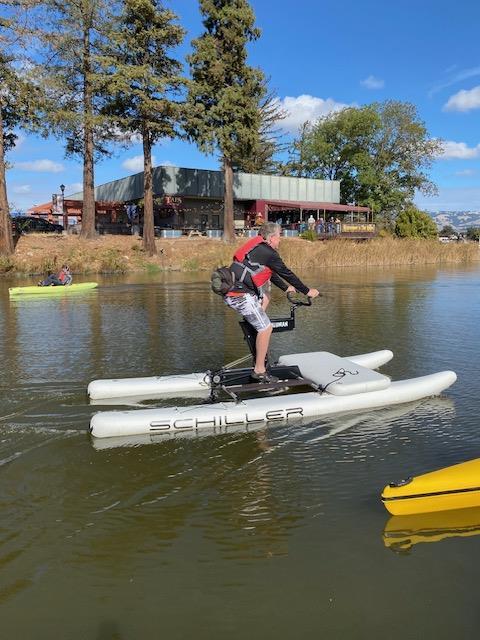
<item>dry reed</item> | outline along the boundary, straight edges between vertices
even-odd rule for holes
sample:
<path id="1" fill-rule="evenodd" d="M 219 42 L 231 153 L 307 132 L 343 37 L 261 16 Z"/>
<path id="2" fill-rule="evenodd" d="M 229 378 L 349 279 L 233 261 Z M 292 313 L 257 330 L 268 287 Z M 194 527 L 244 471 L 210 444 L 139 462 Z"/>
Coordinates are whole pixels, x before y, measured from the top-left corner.
<path id="1" fill-rule="evenodd" d="M 33 275 L 43 274 L 56 269 L 67 261 L 75 274 L 112 273 L 142 271 L 203 271 L 231 261 L 234 246 L 225 244 L 218 240 L 201 238 L 160 239 L 156 241 L 158 254 L 149 258 L 143 250 L 141 240 L 130 236 L 102 236 L 90 241 L 73 236 L 58 236 L 30 234 L 20 238 L 15 254 L 10 257 L 0 257 L 0 274 Z M 298 238 L 281 240 L 280 252 L 285 262 L 294 270 L 324 267 L 376 266 L 447 263 L 471 263 L 480 260 L 479 246 L 475 243 L 455 243 L 443 244 L 437 241 L 405 240 L 390 238 L 380 238 L 364 242 L 338 239 L 312 242 Z M 240 239 L 235 246 L 242 244 Z"/>

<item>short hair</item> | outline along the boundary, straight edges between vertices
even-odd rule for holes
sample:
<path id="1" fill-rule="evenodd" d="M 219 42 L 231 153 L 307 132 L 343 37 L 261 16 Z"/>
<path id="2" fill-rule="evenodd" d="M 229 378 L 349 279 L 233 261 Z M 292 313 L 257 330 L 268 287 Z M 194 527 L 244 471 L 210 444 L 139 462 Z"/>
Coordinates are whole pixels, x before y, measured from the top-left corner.
<path id="1" fill-rule="evenodd" d="M 280 224 L 273 222 L 266 222 L 260 227 L 258 232 L 260 236 L 267 240 L 272 236 L 281 233 L 282 228 Z"/>

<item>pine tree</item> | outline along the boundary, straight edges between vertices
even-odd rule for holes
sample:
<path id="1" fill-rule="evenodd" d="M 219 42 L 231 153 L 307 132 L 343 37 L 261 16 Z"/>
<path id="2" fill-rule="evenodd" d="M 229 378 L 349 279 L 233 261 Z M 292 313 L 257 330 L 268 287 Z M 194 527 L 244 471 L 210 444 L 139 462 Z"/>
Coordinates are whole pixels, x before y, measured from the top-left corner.
<path id="1" fill-rule="evenodd" d="M 287 117 L 287 111 L 283 109 L 279 100 L 273 91 L 269 91 L 266 80 L 264 83 L 264 94 L 259 101 L 260 119 L 259 136 L 255 146 L 245 157 L 237 156 L 235 159 L 235 170 L 243 171 L 249 173 L 263 173 L 265 174 L 278 173 L 279 167 L 279 162 L 274 159 L 275 155 L 283 151 L 288 149 L 288 143 L 280 141 L 284 134 L 278 127 L 278 123 Z"/>
<path id="2" fill-rule="evenodd" d="M 31 83 L 22 71 L 22 60 L 24 56 L 24 45 L 23 22 L 18 19 L 19 13 L 24 8 L 16 6 L 12 7 L 12 3 L 0 2 L 0 7 L 5 8 L 5 13 L 0 18 L 0 255 L 11 255 L 14 251 L 14 243 L 12 235 L 12 227 L 9 212 L 6 177 L 7 162 L 5 157 L 8 150 L 14 147 L 17 137 L 15 131 L 17 127 L 23 127 L 32 130 L 39 128 L 38 113 L 37 109 L 40 103 L 40 93 L 38 87 Z"/>
<path id="3" fill-rule="evenodd" d="M 184 82 L 180 76 L 181 64 L 168 55 L 168 51 L 182 42 L 185 31 L 174 21 L 178 18 L 173 12 L 164 8 L 158 0 L 125 0 L 122 13 L 118 22 L 110 34 L 102 62 L 109 76 L 107 101 L 103 111 L 111 117 L 112 123 L 126 135 L 141 135 L 143 143 L 144 167 L 144 210 L 143 243 L 145 250 L 152 256 L 155 252 L 152 173 L 152 146 L 161 138 L 175 138 L 178 134 L 177 127 L 180 117 L 180 105 L 172 99 Z"/>
<path id="4" fill-rule="evenodd" d="M 188 56 L 192 79 L 189 85 L 187 104 L 186 130 L 190 138 L 196 142 L 201 150 L 210 154 L 217 150 L 221 153 L 224 176 L 224 241 L 231 242 L 234 238 L 233 183 L 233 167 L 236 158 L 246 158 L 258 148 L 261 117 L 259 102 L 265 93 L 263 72 L 247 65 L 246 44 L 259 38 L 261 32 L 254 26 L 255 18 L 254 13 L 247 0 L 200 0 L 200 6 L 205 32 L 192 42 L 193 53 Z"/>
<path id="5" fill-rule="evenodd" d="M 10 80 L 12 75 L 9 68 L 7 59 L 0 53 L 0 99 L 0 255 L 8 255 L 12 254 L 14 250 L 14 246 L 12 234 L 12 228 L 9 213 L 6 179 L 6 161 L 5 154 L 7 149 L 14 144 L 12 137 L 12 130 L 14 123 L 14 112 L 11 107 L 9 94 L 7 88 L 11 84 Z"/>
<path id="6" fill-rule="evenodd" d="M 101 113 L 105 77 L 98 63 L 98 57 L 117 5 L 106 0 L 44 0 L 37 12 L 35 33 L 41 45 L 41 61 L 37 68 L 38 75 L 41 79 L 48 97 L 50 108 L 44 113 L 54 134 L 66 140 L 66 155 L 80 155 L 83 160 L 83 206 L 81 235 L 87 239 L 95 236 L 94 166 L 96 158 L 107 153 L 106 143 L 114 138 L 114 132 L 108 128 L 108 121 Z"/>

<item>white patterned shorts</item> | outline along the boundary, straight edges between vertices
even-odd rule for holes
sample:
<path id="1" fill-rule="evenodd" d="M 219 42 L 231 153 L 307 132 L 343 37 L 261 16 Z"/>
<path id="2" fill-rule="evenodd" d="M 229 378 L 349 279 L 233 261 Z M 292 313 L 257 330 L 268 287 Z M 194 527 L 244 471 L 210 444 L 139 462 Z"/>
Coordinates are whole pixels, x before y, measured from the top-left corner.
<path id="1" fill-rule="evenodd" d="M 262 307 L 259 298 L 256 296 L 248 293 L 240 296 L 226 296 L 224 299 L 225 303 L 231 308 L 238 312 L 250 324 L 259 332 L 263 331 L 269 328 L 271 324 L 270 320 Z"/>

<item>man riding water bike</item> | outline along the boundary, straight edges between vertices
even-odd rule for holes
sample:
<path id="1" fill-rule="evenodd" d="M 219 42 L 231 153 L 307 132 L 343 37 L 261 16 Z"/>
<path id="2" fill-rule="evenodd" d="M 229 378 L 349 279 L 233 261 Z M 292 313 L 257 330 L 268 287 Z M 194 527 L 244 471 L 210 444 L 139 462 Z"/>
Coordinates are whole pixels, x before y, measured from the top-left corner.
<path id="1" fill-rule="evenodd" d="M 235 277 L 235 284 L 224 297 L 225 303 L 244 317 L 247 322 L 252 325 L 257 332 L 255 365 L 251 377 L 255 381 L 265 383 L 278 382 L 277 378 L 266 371 L 265 365 L 272 329 L 272 325 L 266 313 L 266 309 L 270 300 L 267 290 L 271 282 L 285 292 L 292 292 L 299 291 L 311 298 L 317 297 L 319 293 L 318 289 L 308 287 L 284 264 L 277 251 L 280 242 L 281 226 L 273 222 L 269 222 L 260 227 L 258 236 L 249 240 L 234 253 L 234 260 L 230 268 Z"/>

